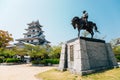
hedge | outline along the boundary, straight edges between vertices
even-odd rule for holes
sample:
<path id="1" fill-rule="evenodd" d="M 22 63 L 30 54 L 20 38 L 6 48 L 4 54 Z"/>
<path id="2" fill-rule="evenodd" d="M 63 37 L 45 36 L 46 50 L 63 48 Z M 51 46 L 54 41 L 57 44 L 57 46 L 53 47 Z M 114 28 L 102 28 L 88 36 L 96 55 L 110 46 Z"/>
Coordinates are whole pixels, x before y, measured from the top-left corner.
<path id="1" fill-rule="evenodd" d="M 6 63 L 17 63 L 21 61 L 20 59 L 14 58 L 7 58 L 6 61 Z"/>
<path id="2" fill-rule="evenodd" d="M 0 59 L 0 63 L 4 62 L 2 61 L 4 60 Z"/>
<path id="3" fill-rule="evenodd" d="M 116 56 L 117 62 L 120 62 L 120 55 L 116 55 L 115 58 Z"/>
<path id="4" fill-rule="evenodd" d="M 55 64 L 59 64 L 59 59 L 45 59 L 45 62 L 48 63 Z"/>
<path id="5" fill-rule="evenodd" d="M 42 60 L 41 60 L 37 61 L 39 60 L 32 61 L 32 64 L 43 64 L 47 65 L 48 63 L 55 64 L 59 64 L 59 59 L 44 59 Z"/>
<path id="6" fill-rule="evenodd" d="M 0 62 L 1 64 L 4 60 L 4 57 L 2 56 L 0 56 Z"/>

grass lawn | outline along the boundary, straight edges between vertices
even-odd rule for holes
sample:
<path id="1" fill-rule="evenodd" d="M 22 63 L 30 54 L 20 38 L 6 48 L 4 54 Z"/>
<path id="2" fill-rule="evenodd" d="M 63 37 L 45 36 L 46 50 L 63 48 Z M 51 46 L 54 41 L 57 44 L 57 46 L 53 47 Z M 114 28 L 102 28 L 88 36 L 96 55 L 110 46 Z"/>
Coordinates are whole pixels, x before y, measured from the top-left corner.
<path id="1" fill-rule="evenodd" d="M 72 74 L 68 71 L 66 71 L 62 72 L 55 69 L 50 70 L 39 74 L 35 76 L 38 78 L 40 78 L 44 80 L 120 80 L 120 68 L 116 68 L 118 69 L 114 69 L 103 71 L 96 73 L 84 76 L 80 77 L 82 76 Z"/>

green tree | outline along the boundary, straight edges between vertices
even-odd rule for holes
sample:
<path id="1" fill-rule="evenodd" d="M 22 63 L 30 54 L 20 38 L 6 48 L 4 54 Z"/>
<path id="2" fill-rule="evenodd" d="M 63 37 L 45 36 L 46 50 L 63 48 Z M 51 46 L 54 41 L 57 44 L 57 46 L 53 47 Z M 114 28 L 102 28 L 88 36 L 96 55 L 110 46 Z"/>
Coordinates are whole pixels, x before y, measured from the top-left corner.
<path id="1" fill-rule="evenodd" d="M 52 46 L 50 52 L 50 57 L 55 59 L 60 58 L 61 49 L 61 45 L 57 45 L 59 46 Z"/>
<path id="2" fill-rule="evenodd" d="M 47 47 L 45 46 L 38 46 L 26 45 L 25 48 L 26 51 L 27 49 L 28 55 L 30 55 L 33 60 L 40 59 L 45 59 L 49 58 L 49 52 Z"/>
<path id="3" fill-rule="evenodd" d="M 11 49 L 5 49 L 1 51 L 0 49 L 0 56 L 4 57 L 5 58 L 12 58 L 15 54 L 16 52 Z"/>
<path id="4" fill-rule="evenodd" d="M 16 51 L 16 55 L 18 55 L 22 56 L 27 55 L 28 51 L 24 49 L 20 48 L 18 48 L 14 51 Z"/>
<path id="5" fill-rule="evenodd" d="M 113 47 L 113 51 L 115 55 L 115 57 L 118 59 L 116 60 L 120 62 L 120 46 L 115 46 Z"/>
<path id="6" fill-rule="evenodd" d="M 120 46 L 116 46 L 113 48 L 113 52 L 116 54 L 114 55 L 120 55 Z"/>
<path id="7" fill-rule="evenodd" d="M 115 38 L 117 39 L 112 39 L 110 42 L 112 46 L 112 48 L 116 58 L 117 58 L 117 61 L 120 61 L 120 45 L 117 45 L 117 42 L 119 38 Z"/>

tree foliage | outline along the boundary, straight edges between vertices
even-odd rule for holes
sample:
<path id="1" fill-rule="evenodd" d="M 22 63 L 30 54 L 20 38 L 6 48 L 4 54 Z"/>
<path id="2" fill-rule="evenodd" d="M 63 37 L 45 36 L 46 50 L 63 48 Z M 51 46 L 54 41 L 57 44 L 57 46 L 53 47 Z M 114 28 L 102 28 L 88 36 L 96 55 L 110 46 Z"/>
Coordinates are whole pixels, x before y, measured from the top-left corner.
<path id="1" fill-rule="evenodd" d="M 2 56 L 6 58 L 10 58 L 14 56 L 16 53 L 16 52 L 11 49 L 3 49 L 5 50 L 1 49 L 0 50 L 0 56 Z"/>
<path id="2" fill-rule="evenodd" d="M 120 55 L 120 46 L 116 46 L 113 48 L 113 52 L 116 54 L 114 55 Z"/>
<path id="3" fill-rule="evenodd" d="M 22 48 L 15 47 L 11 49 L 6 49 L 0 48 L 0 59 L 3 60 L 3 59 L 6 60 L 8 58 L 17 58 L 17 55 L 21 56 L 21 60 L 22 58 L 23 57 L 27 55 L 29 55 L 30 56 L 32 61 L 38 61 L 46 59 L 59 59 L 60 58 L 61 48 L 61 44 L 60 44 L 56 46 L 51 46 L 53 47 L 49 46 L 42 46 L 38 45 L 38 46 L 29 45 L 25 45 L 25 46 L 26 47 Z"/>
<path id="4" fill-rule="evenodd" d="M 117 44 L 117 43 L 119 39 L 120 38 L 115 38 L 117 39 L 112 39 L 110 42 L 112 46 L 113 51 L 118 62 L 120 62 L 120 45 Z"/>
<path id="5" fill-rule="evenodd" d="M 26 45 L 24 49 L 27 50 L 29 56 L 30 54 L 31 58 L 36 59 L 47 59 L 49 55 L 49 52 L 47 47 L 45 46 L 39 46 L 41 45 L 38 46 Z"/>
<path id="6" fill-rule="evenodd" d="M 113 51 L 118 62 L 120 62 L 120 46 L 114 46 L 113 49 Z"/>
<path id="7" fill-rule="evenodd" d="M 12 35 L 7 32 L 9 31 L 6 31 L 0 30 L 0 48 L 4 48 L 8 45 L 10 41 L 13 41 Z"/>
<path id="8" fill-rule="evenodd" d="M 50 57 L 55 59 L 56 58 L 60 58 L 61 49 L 61 45 L 57 45 L 59 46 L 52 46 L 50 52 Z"/>

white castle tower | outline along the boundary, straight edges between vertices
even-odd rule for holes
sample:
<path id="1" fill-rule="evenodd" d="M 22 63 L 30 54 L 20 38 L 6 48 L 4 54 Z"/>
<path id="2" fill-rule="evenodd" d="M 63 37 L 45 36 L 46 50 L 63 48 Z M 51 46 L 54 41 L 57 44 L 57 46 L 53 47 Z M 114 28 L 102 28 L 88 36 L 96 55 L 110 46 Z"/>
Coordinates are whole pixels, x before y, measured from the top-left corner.
<path id="1" fill-rule="evenodd" d="M 15 44 L 16 46 L 23 47 L 24 45 L 22 44 L 26 44 L 39 45 L 45 45 L 49 43 L 51 43 L 45 39 L 45 35 L 43 34 L 44 30 L 43 32 L 41 28 L 43 27 L 39 24 L 39 21 L 34 22 L 36 21 L 32 21 L 32 22 L 28 24 L 27 23 L 28 27 L 27 29 L 24 29 L 28 32 L 24 33 L 23 32 L 24 38 L 17 39 L 15 40 L 19 42 Z"/>

